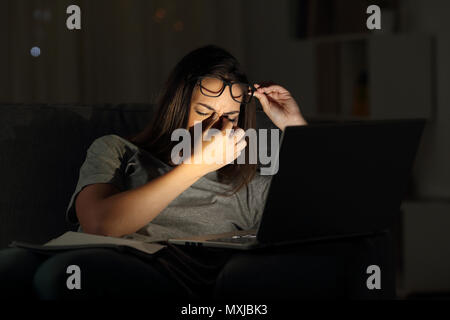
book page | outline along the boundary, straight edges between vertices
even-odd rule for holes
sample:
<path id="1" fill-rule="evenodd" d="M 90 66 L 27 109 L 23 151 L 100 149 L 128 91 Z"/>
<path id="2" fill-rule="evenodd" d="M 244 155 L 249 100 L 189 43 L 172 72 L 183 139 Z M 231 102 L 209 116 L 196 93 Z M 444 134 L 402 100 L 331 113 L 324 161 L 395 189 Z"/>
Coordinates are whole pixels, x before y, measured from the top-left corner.
<path id="1" fill-rule="evenodd" d="M 136 249 L 147 253 L 152 254 L 165 247 L 159 244 L 153 243 L 148 243 L 140 242 L 132 240 L 113 237 L 94 235 L 78 232 L 69 231 L 58 237 L 44 244 L 44 246 L 67 246 L 88 245 L 109 244 L 127 246 L 132 247 Z"/>

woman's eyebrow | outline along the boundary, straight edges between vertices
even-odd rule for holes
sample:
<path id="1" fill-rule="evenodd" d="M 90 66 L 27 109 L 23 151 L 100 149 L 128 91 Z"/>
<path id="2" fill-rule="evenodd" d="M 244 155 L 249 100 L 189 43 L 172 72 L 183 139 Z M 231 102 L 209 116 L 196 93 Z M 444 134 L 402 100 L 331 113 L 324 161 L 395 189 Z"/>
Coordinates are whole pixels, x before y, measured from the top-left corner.
<path id="1" fill-rule="evenodd" d="M 203 103 L 199 103 L 197 104 L 203 106 L 212 111 L 216 111 L 213 107 Z M 233 114 L 240 113 L 240 111 L 232 111 L 230 112 L 224 113 L 225 115 L 229 115 Z"/>

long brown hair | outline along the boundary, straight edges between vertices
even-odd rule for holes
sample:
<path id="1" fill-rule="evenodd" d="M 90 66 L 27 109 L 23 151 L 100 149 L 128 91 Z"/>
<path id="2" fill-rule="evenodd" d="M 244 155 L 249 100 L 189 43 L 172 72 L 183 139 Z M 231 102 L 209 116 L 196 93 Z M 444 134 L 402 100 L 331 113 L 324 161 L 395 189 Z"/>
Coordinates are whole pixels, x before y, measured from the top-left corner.
<path id="1" fill-rule="evenodd" d="M 209 45 L 197 49 L 189 53 L 180 60 L 170 74 L 167 80 L 157 103 L 157 112 L 147 127 L 137 135 L 127 138 L 133 143 L 149 152 L 164 162 L 169 163 L 172 148 L 176 145 L 177 141 L 171 141 L 171 135 L 174 130 L 180 128 L 187 128 L 189 115 L 191 97 L 196 84 L 193 80 L 200 76 L 211 75 L 219 76 L 228 80 L 248 83 L 248 80 L 237 59 L 224 49 L 213 45 Z M 231 188 L 229 195 L 233 194 L 250 182 L 256 171 L 256 164 L 230 164 L 218 170 L 218 176 L 221 182 L 229 184 Z M 256 107 L 254 99 L 249 103 L 241 106 L 241 111 L 237 126 L 245 130 L 255 127 L 256 119 Z M 246 147 L 246 159 L 249 159 L 249 151 Z"/>

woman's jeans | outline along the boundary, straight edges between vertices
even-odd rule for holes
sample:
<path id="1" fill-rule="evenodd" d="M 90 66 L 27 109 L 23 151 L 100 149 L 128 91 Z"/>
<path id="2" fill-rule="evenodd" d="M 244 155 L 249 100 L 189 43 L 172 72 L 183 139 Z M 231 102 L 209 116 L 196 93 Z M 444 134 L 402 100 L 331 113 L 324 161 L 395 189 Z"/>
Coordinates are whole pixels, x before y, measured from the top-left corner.
<path id="1" fill-rule="evenodd" d="M 208 266 L 200 268 L 196 264 L 186 265 L 181 260 L 164 258 L 168 264 L 154 259 L 146 260 L 132 254 L 104 248 L 72 250 L 49 255 L 18 248 L 11 248 L 0 250 L 0 297 L 5 298 L 24 297 L 42 299 L 114 298 L 189 299 L 193 298 L 221 300 L 266 299 L 272 300 L 287 299 L 354 298 L 352 299 L 394 298 L 395 284 L 387 236 L 383 234 L 376 236 L 318 243 L 314 243 L 245 252 L 229 251 L 215 252 L 214 262 L 218 262 L 217 255 L 224 258 L 219 268 L 208 270 Z M 202 265 L 208 265 L 211 255 L 209 249 L 181 247 L 182 251 L 191 257 L 198 258 Z M 366 269 L 371 265 L 379 266 L 381 273 L 381 289 L 368 289 L 367 280 L 371 276 Z M 68 289 L 68 280 L 74 273 L 67 269 L 71 264 L 79 267 L 80 288 Z M 209 283 L 200 279 L 202 273 L 213 282 Z M 191 280 L 186 282 L 180 274 L 187 274 Z"/>

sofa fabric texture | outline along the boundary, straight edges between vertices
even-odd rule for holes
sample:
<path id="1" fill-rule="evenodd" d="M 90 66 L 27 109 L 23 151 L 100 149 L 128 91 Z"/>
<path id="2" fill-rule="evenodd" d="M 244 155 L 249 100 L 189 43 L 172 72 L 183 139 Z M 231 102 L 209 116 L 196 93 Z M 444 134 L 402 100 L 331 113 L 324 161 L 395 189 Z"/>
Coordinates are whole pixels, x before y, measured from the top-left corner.
<path id="1" fill-rule="evenodd" d="M 116 134 L 124 137 L 140 132 L 151 121 L 155 108 L 153 104 L 110 104 L 88 105 L 64 104 L 0 104 L 0 248 L 6 248 L 11 241 L 15 240 L 42 244 L 70 230 L 77 231 L 76 227 L 65 221 L 65 212 L 76 186 L 80 168 L 85 159 L 88 148 L 96 138 L 109 134 Z M 257 127 L 274 128 L 267 117 L 261 112 L 257 112 Z"/>

